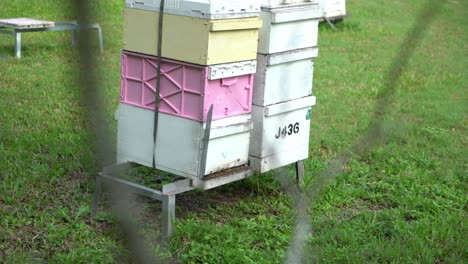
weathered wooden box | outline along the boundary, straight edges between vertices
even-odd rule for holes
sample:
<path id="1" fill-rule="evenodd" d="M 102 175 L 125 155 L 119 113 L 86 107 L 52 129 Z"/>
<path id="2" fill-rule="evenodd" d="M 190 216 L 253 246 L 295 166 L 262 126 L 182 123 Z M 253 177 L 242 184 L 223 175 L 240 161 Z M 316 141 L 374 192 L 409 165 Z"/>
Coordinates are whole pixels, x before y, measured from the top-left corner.
<path id="1" fill-rule="evenodd" d="M 201 65 L 221 64 L 226 63 L 250 60 L 255 60 L 256 56 L 258 40 L 258 33 L 262 23 L 259 17 L 249 18 L 215 20 L 211 20 L 168 14 L 164 14 L 164 19 L 162 51 L 162 57 Z M 123 49 L 140 53 L 152 55 L 157 55 L 158 20 L 159 13 L 145 10 L 130 8 L 124 8 Z"/>
<path id="2" fill-rule="evenodd" d="M 308 158 L 308 151 L 310 127 L 310 123 L 312 107 L 315 103 L 315 96 L 309 96 L 307 97 L 269 106 L 252 106 L 252 119 L 254 123 L 254 127 L 251 133 L 251 142 L 249 152 L 250 167 L 259 172 L 264 172 Z"/>
<path id="3" fill-rule="evenodd" d="M 218 65 L 204 66 L 180 62 L 163 58 L 161 62 L 160 96 L 159 111 L 165 113 L 199 121 L 206 121 L 209 108 L 213 103 L 213 120 L 250 113 L 251 107 L 252 90 L 254 73 L 256 69 L 256 61 L 248 61 Z M 121 91 L 120 96 L 121 102 L 148 109 L 154 110 L 157 73 L 157 62 L 156 57 L 126 51 L 122 51 L 121 70 Z"/>
<path id="4" fill-rule="evenodd" d="M 318 56 L 318 49 L 314 47 L 266 55 L 262 54 L 257 54 L 257 72 L 254 79 L 253 99 L 253 104 L 260 106 L 265 106 L 293 100 L 312 95 L 313 71 L 314 58 Z"/>
<path id="5" fill-rule="evenodd" d="M 117 163 L 132 162 L 146 166 L 152 167 L 153 161 L 153 152 L 156 148 L 155 157 L 156 168 L 181 176 L 198 179 L 201 175 L 206 175 L 246 164 L 248 160 L 249 141 L 252 124 L 250 115 L 244 115 L 217 120 L 212 122 L 208 146 L 205 171 L 201 172 L 203 160 L 204 138 L 206 123 L 204 123 L 175 116 L 159 113 L 156 146 L 153 141 L 154 121 L 154 111 L 126 104 L 120 104 L 116 116 L 118 122 Z"/>
<path id="6" fill-rule="evenodd" d="M 208 19 L 219 19 L 251 17 L 259 15 L 260 9 L 259 1 L 245 0 L 234 0 L 236 1 L 228 0 L 169 0 L 171 1 L 165 1 L 164 13 Z M 127 7 L 159 12 L 160 8 L 160 0 L 126 0 L 126 5 Z"/>
<path id="7" fill-rule="evenodd" d="M 305 5 L 289 6 L 273 8 L 266 8 L 262 7 L 261 17 L 263 21 L 263 25 L 260 31 L 259 35 L 258 52 L 264 54 L 269 54 L 286 51 L 317 46 L 318 28 L 319 18 L 322 17 L 322 11 L 318 5 L 312 4 Z"/>

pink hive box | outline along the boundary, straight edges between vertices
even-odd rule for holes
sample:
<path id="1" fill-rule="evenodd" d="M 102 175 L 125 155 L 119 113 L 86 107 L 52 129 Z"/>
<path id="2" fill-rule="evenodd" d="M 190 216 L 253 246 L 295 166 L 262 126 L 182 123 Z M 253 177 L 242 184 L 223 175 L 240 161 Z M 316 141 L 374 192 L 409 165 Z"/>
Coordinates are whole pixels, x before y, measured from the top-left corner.
<path id="1" fill-rule="evenodd" d="M 209 108 L 213 103 L 213 120 L 249 113 L 251 109 L 253 74 L 256 69 L 256 61 L 249 61 L 217 65 L 203 66 L 176 61 L 163 58 L 161 62 L 160 98 L 159 111 L 165 113 L 199 121 L 206 121 Z M 148 109 L 154 110 L 156 80 L 157 74 L 157 62 L 156 57 L 126 51 L 122 51 L 121 76 L 121 102 Z"/>

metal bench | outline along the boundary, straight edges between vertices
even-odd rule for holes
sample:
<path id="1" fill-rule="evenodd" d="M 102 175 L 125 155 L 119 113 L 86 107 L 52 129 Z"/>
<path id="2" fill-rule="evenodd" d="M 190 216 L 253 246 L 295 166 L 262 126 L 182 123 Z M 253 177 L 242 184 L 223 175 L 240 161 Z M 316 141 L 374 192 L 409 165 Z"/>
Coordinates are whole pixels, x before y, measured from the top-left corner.
<path id="1" fill-rule="evenodd" d="M 69 21 L 59 22 L 40 20 L 29 18 L 12 18 L 8 19 L 0 19 L 0 33 L 4 34 L 13 35 L 15 38 L 15 55 L 18 59 L 21 58 L 21 34 L 28 32 L 53 31 L 61 31 L 72 30 L 72 45 L 75 45 L 76 41 L 76 31 L 82 29 L 88 29 L 97 30 L 98 34 L 100 50 L 101 52 L 103 49 L 103 45 L 102 30 L 99 24 L 93 24 L 81 25 L 74 21 Z"/>

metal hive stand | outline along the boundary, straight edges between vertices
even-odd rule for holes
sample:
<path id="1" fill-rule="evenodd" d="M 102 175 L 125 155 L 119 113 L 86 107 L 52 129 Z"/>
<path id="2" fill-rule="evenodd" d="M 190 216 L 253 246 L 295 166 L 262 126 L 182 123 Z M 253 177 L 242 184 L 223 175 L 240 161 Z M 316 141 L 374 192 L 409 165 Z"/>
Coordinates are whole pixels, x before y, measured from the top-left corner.
<path id="1" fill-rule="evenodd" d="M 158 200 L 162 202 L 162 232 L 164 237 L 168 237 L 172 235 L 174 231 L 173 224 L 175 217 L 175 195 L 195 189 L 207 190 L 236 181 L 252 176 L 255 172 L 248 167 L 244 166 L 229 170 L 229 173 L 220 173 L 211 175 L 202 180 L 192 179 L 182 179 L 162 186 L 162 190 L 157 190 L 116 177 L 116 175 L 142 165 L 128 162 L 107 167 L 96 177 L 93 203 L 92 210 L 92 219 L 96 214 L 102 191 L 103 183 L 112 188 L 123 187 L 127 192 L 141 195 L 153 199 Z"/>
<path id="2" fill-rule="evenodd" d="M 207 190 L 233 182 L 250 177 L 256 173 L 251 168 L 244 166 L 227 170 L 227 172 L 216 173 L 212 175 L 209 175 L 202 180 L 192 179 L 184 179 L 163 185 L 161 190 L 156 190 L 148 187 L 115 177 L 115 175 L 143 165 L 128 162 L 107 167 L 96 177 L 93 203 L 92 208 L 92 218 L 95 218 L 103 187 L 103 183 L 109 186 L 117 187 L 123 187 L 128 192 L 138 194 L 142 196 L 161 201 L 162 203 L 162 233 L 165 238 L 170 237 L 174 231 L 173 222 L 175 219 L 175 195 L 196 189 Z M 302 160 L 295 163 L 296 169 L 296 181 L 301 184 L 304 173 L 304 165 Z"/>

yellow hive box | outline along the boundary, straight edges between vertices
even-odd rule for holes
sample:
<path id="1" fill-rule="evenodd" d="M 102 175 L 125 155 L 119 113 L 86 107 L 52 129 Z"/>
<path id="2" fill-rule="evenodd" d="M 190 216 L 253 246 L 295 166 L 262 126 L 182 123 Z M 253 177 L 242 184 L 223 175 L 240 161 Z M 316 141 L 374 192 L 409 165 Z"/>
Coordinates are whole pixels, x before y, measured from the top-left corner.
<path id="1" fill-rule="evenodd" d="M 208 65 L 250 60 L 255 60 L 256 56 L 258 40 L 258 31 L 262 24 L 260 17 L 231 19 L 212 20 L 167 14 L 164 14 L 163 31 L 162 57 L 182 61 L 203 65 Z M 157 46 L 158 26 L 159 12 L 128 8 L 124 8 L 123 48 L 126 50 L 153 55 L 157 55 Z"/>

